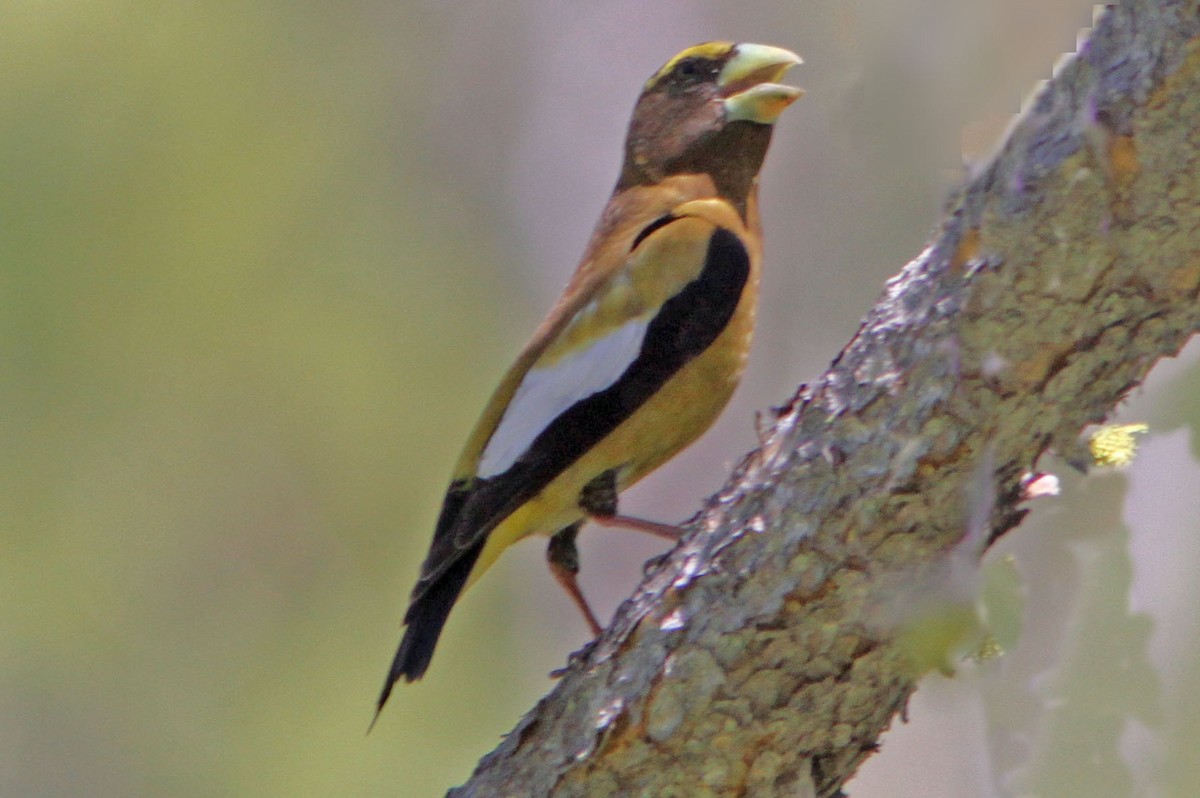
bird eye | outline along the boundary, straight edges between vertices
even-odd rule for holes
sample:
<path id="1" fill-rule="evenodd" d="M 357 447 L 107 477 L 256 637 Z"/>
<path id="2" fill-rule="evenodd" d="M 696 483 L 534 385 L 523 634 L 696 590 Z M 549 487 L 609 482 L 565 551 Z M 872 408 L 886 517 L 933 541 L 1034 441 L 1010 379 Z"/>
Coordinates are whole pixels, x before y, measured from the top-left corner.
<path id="1" fill-rule="evenodd" d="M 676 74 L 680 77 L 690 79 L 694 79 L 700 77 L 702 73 L 702 65 L 698 59 L 692 58 L 686 58 L 677 65 Z"/>

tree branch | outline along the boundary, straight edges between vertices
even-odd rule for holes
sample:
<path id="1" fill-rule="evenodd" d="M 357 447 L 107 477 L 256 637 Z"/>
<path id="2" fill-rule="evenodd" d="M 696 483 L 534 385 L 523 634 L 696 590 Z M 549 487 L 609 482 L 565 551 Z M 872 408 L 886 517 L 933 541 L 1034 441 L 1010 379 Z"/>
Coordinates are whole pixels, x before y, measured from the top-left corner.
<path id="1" fill-rule="evenodd" d="M 915 662 L 903 632 L 919 621 L 920 596 L 955 593 L 947 564 L 976 560 L 984 544 L 1020 522 L 1021 479 L 1049 449 L 1072 458 L 1082 429 L 1105 418 L 1160 357 L 1174 354 L 1200 325 L 1200 15 L 1197 0 L 1126 0 L 1102 16 L 1090 39 L 1033 101 L 995 158 L 951 200 L 938 236 L 896 277 L 826 375 L 800 390 L 672 553 L 651 572 L 602 637 L 576 657 L 560 682 L 452 796 L 836 796 L 912 693 L 926 663 Z"/>

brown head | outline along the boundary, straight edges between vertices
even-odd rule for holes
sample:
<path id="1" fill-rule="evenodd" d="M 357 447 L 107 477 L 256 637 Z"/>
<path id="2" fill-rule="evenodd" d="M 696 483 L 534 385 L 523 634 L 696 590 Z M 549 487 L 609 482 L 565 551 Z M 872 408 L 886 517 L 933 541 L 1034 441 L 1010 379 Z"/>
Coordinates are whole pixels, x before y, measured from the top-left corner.
<path id="1" fill-rule="evenodd" d="M 712 42 L 691 47 L 674 57 L 647 82 L 635 106 L 626 141 L 624 165 L 617 189 L 657 183 L 667 176 L 679 174 L 711 174 L 721 195 L 740 203 L 746 197 L 761 166 L 775 122 L 782 111 L 804 93 L 801 89 L 777 83 L 788 69 L 802 60 L 789 50 L 759 44 Z"/>

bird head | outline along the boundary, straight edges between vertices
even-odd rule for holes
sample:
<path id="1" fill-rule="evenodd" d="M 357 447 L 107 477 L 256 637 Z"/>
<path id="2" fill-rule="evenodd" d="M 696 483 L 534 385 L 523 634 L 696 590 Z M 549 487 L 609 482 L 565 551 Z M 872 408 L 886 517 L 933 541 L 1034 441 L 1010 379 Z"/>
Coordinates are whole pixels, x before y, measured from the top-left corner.
<path id="1" fill-rule="evenodd" d="M 653 183 L 673 174 L 706 173 L 730 185 L 735 192 L 748 187 L 761 166 L 773 125 L 784 109 L 803 94 L 802 89 L 778 83 L 788 69 L 803 62 L 798 55 L 782 48 L 749 43 L 710 42 L 686 49 L 667 62 L 645 85 L 635 107 L 626 141 L 625 160 L 618 188 Z"/>

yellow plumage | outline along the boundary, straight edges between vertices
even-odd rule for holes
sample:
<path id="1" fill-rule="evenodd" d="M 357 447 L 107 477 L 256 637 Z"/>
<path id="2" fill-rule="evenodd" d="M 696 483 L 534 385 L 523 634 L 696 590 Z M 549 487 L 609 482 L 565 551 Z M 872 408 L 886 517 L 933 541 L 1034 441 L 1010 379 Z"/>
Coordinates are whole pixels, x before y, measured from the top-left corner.
<path id="1" fill-rule="evenodd" d="M 750 275 L 732 318 L 716 341 L 672 376 L 648 401 L 531 499 L 497 525 L 490 534 L 466 585 L 470 586 L 508 546 L 531 534 L 551 535 L 586 516 L 577 499 L 586 484 L 599 473 L 616 468 L 618 490 L 627 488 L 695 440 L 715 421 L 739 382 L 753 334 L 759 282 L 760 254 L 756 245 L 750 253 Z M 747 241 L 759 241 L 757 213 L 748 227 L 727 202 L 714 198 L 710 180 L 691 178 L 668 180 L 668 188 L 679 188 L 658 199 L 681 199 L 691 193 L 705 197 L 671 205 L 671 214 L 684 217 L 683 230 L 649 236 L 634 258 L 618 264 L 628 279 L 624 288 L 607 291 L 590 303 L 595 312 L 577 314 L 580 329 L 568 328 L 549 343 L 535 363 L 552 362 L 623 322 L 652 313 L 699 273 L 708 236 L 717 227 L 733 230 Z M 493 423 L 477 427 L 468 446 L 472 458 L 460 462 L 455 474 L 472 475 L 477 464 L 478 439 L 486 440 L 495 428 Z M 509 385 L 520 376 L 510 372 L 488 405 L 506 406 L 511 396 Z M 499 413 L 484 411 L 489 422 Z M 615 239 L 603 238 L 606 246 Z"/>
<path id="2" fill-rule="evenodd" d="M 529 534 L 552 535 L 548 556 L 553 573 L 578 603 L 593 629 L 599 629 L 575 583 L 574 532 L 586 517 L 670 534 L 673 528 L 616 515 L 616 494 L 662 464 L 706 430 L 724 408 L 742 373 L 753 330 L 761 259 L 761 235 L 757 207 L 757 178 L 776 117 L 801 91 L 775 82 L 800 58 L 777 47 L 715 42 L 688 49 L 669 61 L 644 87 L 631 120 L 621 177 L 566 290 L 497 387 L 457 462 L 428 555 L 405 618 L 407 628 L 378 704 L 381 709 L 398 677 L 421 677 L 452 604 L 510 545 Z"/>

